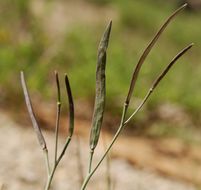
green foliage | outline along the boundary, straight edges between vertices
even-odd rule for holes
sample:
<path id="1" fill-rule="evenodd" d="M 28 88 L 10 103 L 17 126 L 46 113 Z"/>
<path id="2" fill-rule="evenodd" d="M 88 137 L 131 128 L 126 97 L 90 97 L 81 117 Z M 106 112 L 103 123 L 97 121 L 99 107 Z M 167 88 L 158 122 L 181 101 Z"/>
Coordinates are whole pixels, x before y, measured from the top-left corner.
<path id="1" fill-rule="evenodd" d="M 45 97 L 52 97 L 51 92 L 52 82 L 50 78 L 51 73 L 56 69 L 61 70 L 68 73 L 72 84 L 72 88 L 76 97 L 84 97 L 89 100 L 93 98 L 94 94 L 94 83 L 92 78 L 96 78 L 94 72 L 96 60 L 96 53 L 95 49 L 98 43 L 96 36 L 100 34 L 99 29 L 103 26 L 105 22 L 101 24 L 86 25 L 77 24 L 71 26 L 71 30 L 67 32 L 62 42 L 57 44 L 53 55 L 49 56 L 48 51 L 54 46 L 43 29 L 42 24 L 30 11 L 30 0 L 0 1 L 1 13 L 4 16 L 0 18 L 0 57 L 1 67 L 0 71 L 1 87 L 7 95 L 3 95 L 0 97 L 8 97 L 11 92 L 19 93 L 15 85 L 10 84 L 10 78 L 15 81 L 19 81 L 18 76 L 19 71 L 23 69 L 29 76 L 28 82 L 33 88 L 42 92 Z M 168 29 L 160 40 L 160 47 L 156 46 L 149 56 L 142 70 L 140 79 L 137 85 L 135 97 L 139 98 L 143 96 L 153 80 L 162 67 L 176 51 L 189 41 L 195 41 L 195 47 L 192 56 L 185 56 L 185 62 L 176 66 L 179 72 L 174 71 L 170 72 L 169 79 L 163 81 L 158 93 L 153 96 L 149 104 L 151 106 L 162 102 L 168 100 L 181 104 L 194 112 L 199 109 L 201 104 L 200 89 L 201 77 L 200 73 L 201 67 L 198 63 L 201 62 L 200 52 L 201 46 L 201 42 L 200 13 L 192 13 L 184 12 Z M 118 0 L 106 1 L 116 9 L 120 19 L 114 21 L 115 25 L 109 53 L 107 75 L 107 93 L 108 99 L 114 102 L 113 107 L 120 106 L 120 102 L 125 95 L 132 72 L 132 68 L 137 62 L 141 52 L 162 22 L 176 5 L 159 1 L 152 1 L 144 0 L 140 1 Z M 111 8 L 104 2 L 105 8 Z M 189 80 L 183 80 L 187 75 Z M 179 86 L 179 90 L 173 90 Z M 104 1 L 96 1 L 101 3 Z M 142 84 L 144 88 L 141 88 Z"/>
<path id="2" fill-rule="evenodd" d="M 86 0 L 89 1 L 89 2 L 100 6 L 104 6 L 110 3 L 110 0 Z"/>

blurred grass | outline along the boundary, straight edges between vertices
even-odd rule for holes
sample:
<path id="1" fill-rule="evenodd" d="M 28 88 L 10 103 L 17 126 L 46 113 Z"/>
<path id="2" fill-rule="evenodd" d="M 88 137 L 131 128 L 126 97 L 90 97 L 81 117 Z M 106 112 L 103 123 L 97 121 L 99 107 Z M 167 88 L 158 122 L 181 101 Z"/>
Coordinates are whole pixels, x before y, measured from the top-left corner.
<path id="1" fill-rule="evenodd" d="M 99 40 L 105 25 L 105 21 L 88 26 L 84 23 L 72 25 L 71 30 L 66 32 L 61 42 L 56 46 L 52 43 L 44 29 L 41 22 L 30 10 L 30 4 L 31 0 L 0 1 L 0 63 L 1 67 L 0 72 L 0 79 L 1 83 L 0 90 L 0 103 L 9 104 L 16 106 L 16 99 L 20 105 L 21 97 L 21 88 L 19 84 L 19 71 L 24 70 L 33 93 L 41 92 L 44 98 L 52 98 L 54 95 L 53 91 L 54 85 L 53 71 L 56 69 L 61 73 L 68 72 L 72 86 L 73 94 L 78 98 L 82 97 L 93 102 L 96 55 L 96 51 Z M 197 117 L 201 104 L 200 88 L 201 84 L 200 66 L 201 58 L 200 54 L 201 46 L 201 32 L 200 23 L 201 13 L 195 13 L 183 12 L 170 26 L 151 53 L 143 67 L 137 86 L 135 97 L 138 99 L 143 97 L 150 85 L 160 71 L 173 57 L 176 53 L 189 43 L 194 42 L 195 46 L 191 52 L 184 56 L 168 75 L 167 79 L 165 79 L 149 101 L 148 106 L 150 110 L 163 102 L 175 102 L 183 107 Z M 112 7 L 117 10 L 119 19 L 115 20 L 113 27 L 111 42 L 109 46 L 107 72 L 107 91 L 108 99 L 107 103 L 114 109 L 119 108 L 122 104 L 127 91 L 133 69 L 140 55 L 159 27 L 168 16 L 177 7 L 176 3 L 170 3 L 161 1 L 141 0 L 143 1 L 115 0 L 111 1 L 87 0 L 96 7 L 103 6 L 109 9 Z M 54 0 L 46 2 L 47 5 Z"/>

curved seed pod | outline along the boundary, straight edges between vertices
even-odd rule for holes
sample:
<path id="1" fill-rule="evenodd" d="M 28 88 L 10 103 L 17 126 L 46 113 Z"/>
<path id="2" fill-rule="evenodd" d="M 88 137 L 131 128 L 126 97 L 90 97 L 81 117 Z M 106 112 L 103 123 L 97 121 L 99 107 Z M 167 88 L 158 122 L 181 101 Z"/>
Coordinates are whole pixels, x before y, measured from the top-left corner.
<path id="1" fill-rule="evenodd" d="M 162 72 L 156 79 L 153 83 L 151 87 L 144 98 L 140 105 L 138 107 L 124 123 L 125 126 L 135 115 L 143 106 L 146 102 L 152 93 L 153 93 L 155 89 L 159 84 L 161 80 L 165 77 L 168 72 L 177 61 L 178 59 L 184 55 L 187 51 L 191 49 L 194 44 L 193 43 L 189 45 L 180 51 L 172 60 L 166 67 Z"/>
<path id="2" fill-rule="evenodd" d="M 58 147 L 58 139 L 59 133 L 60 123 L 61 107 L 61 92 L 60 87 L 59 76 L 57 71 L 55 71 L 55 77 L 57 89 L 57 101 L 56 116 L 55 132 L 55 160 L 54 160 L 56 164 L 57 157 Z"/>
<path id="3" fill-rule="evenodd" d="M 59 76 L 57 71 L 55 71 L 55 75 L 57 90 L 57 104 L 61 104 L 61 92 L 60 87 Z"/>
<path id="4" fill-rule="evenodd" d="M 72 94 L 71 90 L 70 85 L 67 74 L 65 74 L 65 81 L 66 89 L 68 97 L 69 107 L 69 137 L 72 137 L 74 130 L 74 106 Z"/>
<path id="5" fill-rule="evenodd" d="M 176 62 L 179 58 L 183 56 L 187 51 L 191 49 L 194 44 L 195 43 L 192 43 L 186 47 L 179 52 L 172 60 L 163 71 L 154 82 L 152 85 L 152 86 L 150 90 L 151 91 L 152 91 L 157 87 L 160 82 L 171 68 Z"/>
<path id="6" fill-rule="evenodd" d="M 186 3 L 179 8 L 170 16 L 168 18 L 164 23 L 162 26 L 151 41 L 148 45 L 146 49 L 144 51 L 137 64 L 133 73 L 130 85 L 128 94 L 126 100 L 126 104 L 129 104 L 132 94 L 134 90 L 136 81 L 137 81 L 138 75 L 143 64 L 146 58 L 157 41 L 158 39 L 161 35 L 168 25 L 175 17 L 179 13 L 188 5 Z"/>
<path id="7" fill-rule="evenodd" d="M 37 136 L 39 143 L 43 150 L 47 150 L 46 143 L 41 131 L 41 130 L 37 122 L 33 109 L 29 94 L 27 88 L 27 86 L 25 80 L 23 71 L 21 71 L 21 82 L 22 86 L 25 99 L 26 105 L 29 113 L 30 119 L 31 117 L 32 124 Z"/>
<path id="8" fill-rule="evenodd" d="M 106 91 L 105 82 L 105 78 L 106 58 L 106 51 L 108 46 L 111 29 L 112 25 L 112 21 L 111 20 L 105 31 L 101 39 L 98 50 L 98 57 L 96 75 L 96 93 L 94 109 L 92 121 L 92 126 L 90 136 L 90 146 L 91 150 L 94 150 L 98 142 L 99 137 L 102 124 L 105 106 L 105 97 Z"/>

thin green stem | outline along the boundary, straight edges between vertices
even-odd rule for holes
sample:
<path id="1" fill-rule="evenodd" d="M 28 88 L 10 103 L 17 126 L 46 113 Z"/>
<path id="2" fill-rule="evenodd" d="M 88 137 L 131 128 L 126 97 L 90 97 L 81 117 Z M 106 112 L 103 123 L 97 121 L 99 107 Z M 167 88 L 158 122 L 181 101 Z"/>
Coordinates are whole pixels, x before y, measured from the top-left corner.
<path id="1" fill-rule="evenodd" d="M 127 108 L 127 104 L 125 104 L 123 108 L 122 116 L 120 125 L 117 131 L 110 144 L 107 148 L 100 160 L 95 167 L 86 177 L 82 185 L 81 190 L 85 190 L 86 187 L 89 181 L 92 176 L 96 171 L 104 159 L 107 155 L 110 150 L 120 134 L 124 126 L 125 126 L 124 123 L 125 118 L 128 106 Z"/>
<path id="2" fill-rule="evenodd" d="M 68 96 L 69 102 L 70 117 L 69 124 L 69 135 L 66 139 L 66 141 L 62 150 L 59 156 L 60 157 L 57 157 L 58 147 L 58 138 L 59 126 L 61 110 L 61 96 L 59 79 L 58 74 L 56 71 L 55 73 L 57 88 L 57 115 L 56 120 L 55 139 L 55 156 L 54 165 L 52 170 L 48 178 L 46 185 L 45 190 L 49 190 L 49 189 L 51 185 L 54 174 L 57 167 L 62 158 L 63 157 L 70 142 L 73 134 L 74 124 L 74 108 L 72 95 L 69 82 L 67 75 L 65 75 L 65 82 Z"/>
<path id="3" fill-rule="evenodd" d="M 125 121 L 125 117 L 127 112 L 128 106 L 129 105 L 125 103 L 124 105 L 121 121 L 120 125 L 112 140 L 110 144 L 107 148 L 103 155 L 97 164 L 94 168 L 88 175 L 85 179 L 81 188 L 81 190 L 85 190 L 86 187 L 89 181 L 100 165 L 105 158 L 112 147 L 114 143 L 115 143 L 121 132 L 134 115 L 136 115 L 140 110 L 149 97 L 153 91 L 153 89 L 151 88 L 145 97 L 142 102 L 137 108 L 133 114 L 131 115 L 132 117 L 128 117 L 130 118 Z"/>
<path id="4" fill-rule="evenodd" d="M 47 184 L 46 182 L 45 190 L 49 190 L 51 185 L 54 174 L 59 163 L 64 155 L 67 148 L 71 140 L 71 137 L 68 137 L 66 140 L 66 141 L 61 153 L 60 154 L 60 155 L 54 164 L 53 169 L 51 171 L 49 176 L 48 177 Z"/>
<path id="5" fill-rule="evenodd" d="M 143 106 L 146 102 L 151 94 L 152 94 L 153 90 L 152 88 L 151 88 L 146 95 L 141 103 L 133 113 L 124 123 L 125 126 L 136 114 Z"/>
<path id="6" fill-rule="evenodd" d="M 92 172 L 91 171 L 93 159 L 94 152 L 93 148 L 90 152 L 89 166 L 89 167 L 88 173 Z"/>
<path id="7" fill-rule="evenodd" d="M 45 190 L 49 190 L 51 185 L 52 180 L 57 167 L 58 163 L 56 163 L 53 168 L 49 176 L 48 177 L 47 184 L 46 182 Z"/>
<path id="8" fill-rule="evenodd" d="M 47 176 L 51 175 L 50 174 L 50 166 L 49 157 L 48 150 L 46 149 L 42 150 L 44 151 L 45 159 L 47 171 Z"/>
<path id="9" fill-rule="evenodd" d="M 66 141 L 61 153 L 60 154 L 60 155 L 57 160 L 57 162 L 58 164 L 64 155 L 69 144 L 71 140 L 71 139 L 70 135 L 69 137 L 67 137 Z"/>

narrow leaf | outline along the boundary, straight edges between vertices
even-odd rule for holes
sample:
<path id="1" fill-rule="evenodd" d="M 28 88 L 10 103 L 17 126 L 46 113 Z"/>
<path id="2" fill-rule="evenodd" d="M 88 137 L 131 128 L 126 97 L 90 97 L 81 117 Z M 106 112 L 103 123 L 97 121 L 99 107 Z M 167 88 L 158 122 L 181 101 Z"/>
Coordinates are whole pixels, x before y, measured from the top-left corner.
<path id="1" fill-rule="evenodd" d="M 99 139 L 103 118 L 105 106 L 105 96 L 106 92 L 105 81 L 106 58 L 106 51 L 108 46 L 111 29 L 112 25 L 112 20 L 107 27 L 101 39 L 98 50 L 98 56 L 96 74 L 96 95 L 95 100 L 94 111 L 92 121 L 92 126 L 90 136 L 90 146 L 91 150 L 94 150 L 97 145 Z"/>
<path id="2" fill-rule="evenodd" d="M 67 74 L 65 74 L 65 81 L 66 89 L 68 97 L 69 109 L 69 136 L 72 137 L 74 130 L 74 107 L 73 98 L 70 85 L 69 80 Z"/>
<path id="3" fill-rule="evenodd" d="M 129 104 L 131 97 L 133 93 L 138 76 L 140 70 L 146 58 L 157 41 L 158 39 L 161 35 L 168 25 L 173 19 L 179 13 L 188 5 L 186 4 L 185 4 L 179 8 L 167 19 L 159 30 L 151 41 L 148 45 L 146 49 L 144 51 L 137 64 L 133 73 L 129 89 L 128 94 L 126 100 L 126 104 Z"/>
<path id="4" fill-rule="evenodd" d="M 32 104 L 30 98 L 29 93 L 27 89 L 27 86 L 25 80 L 23 71 L 21 71 L 21 82 L 22 86 L 25 99 L 26 104 L 30 118 L 31 118 L 32 124 L 37 136 L 39 143 L 43 150 L 47 149 L 45 140 L 43 136 L 40 128 L 37 122 L 34 111 L 33 110 Z"/>

